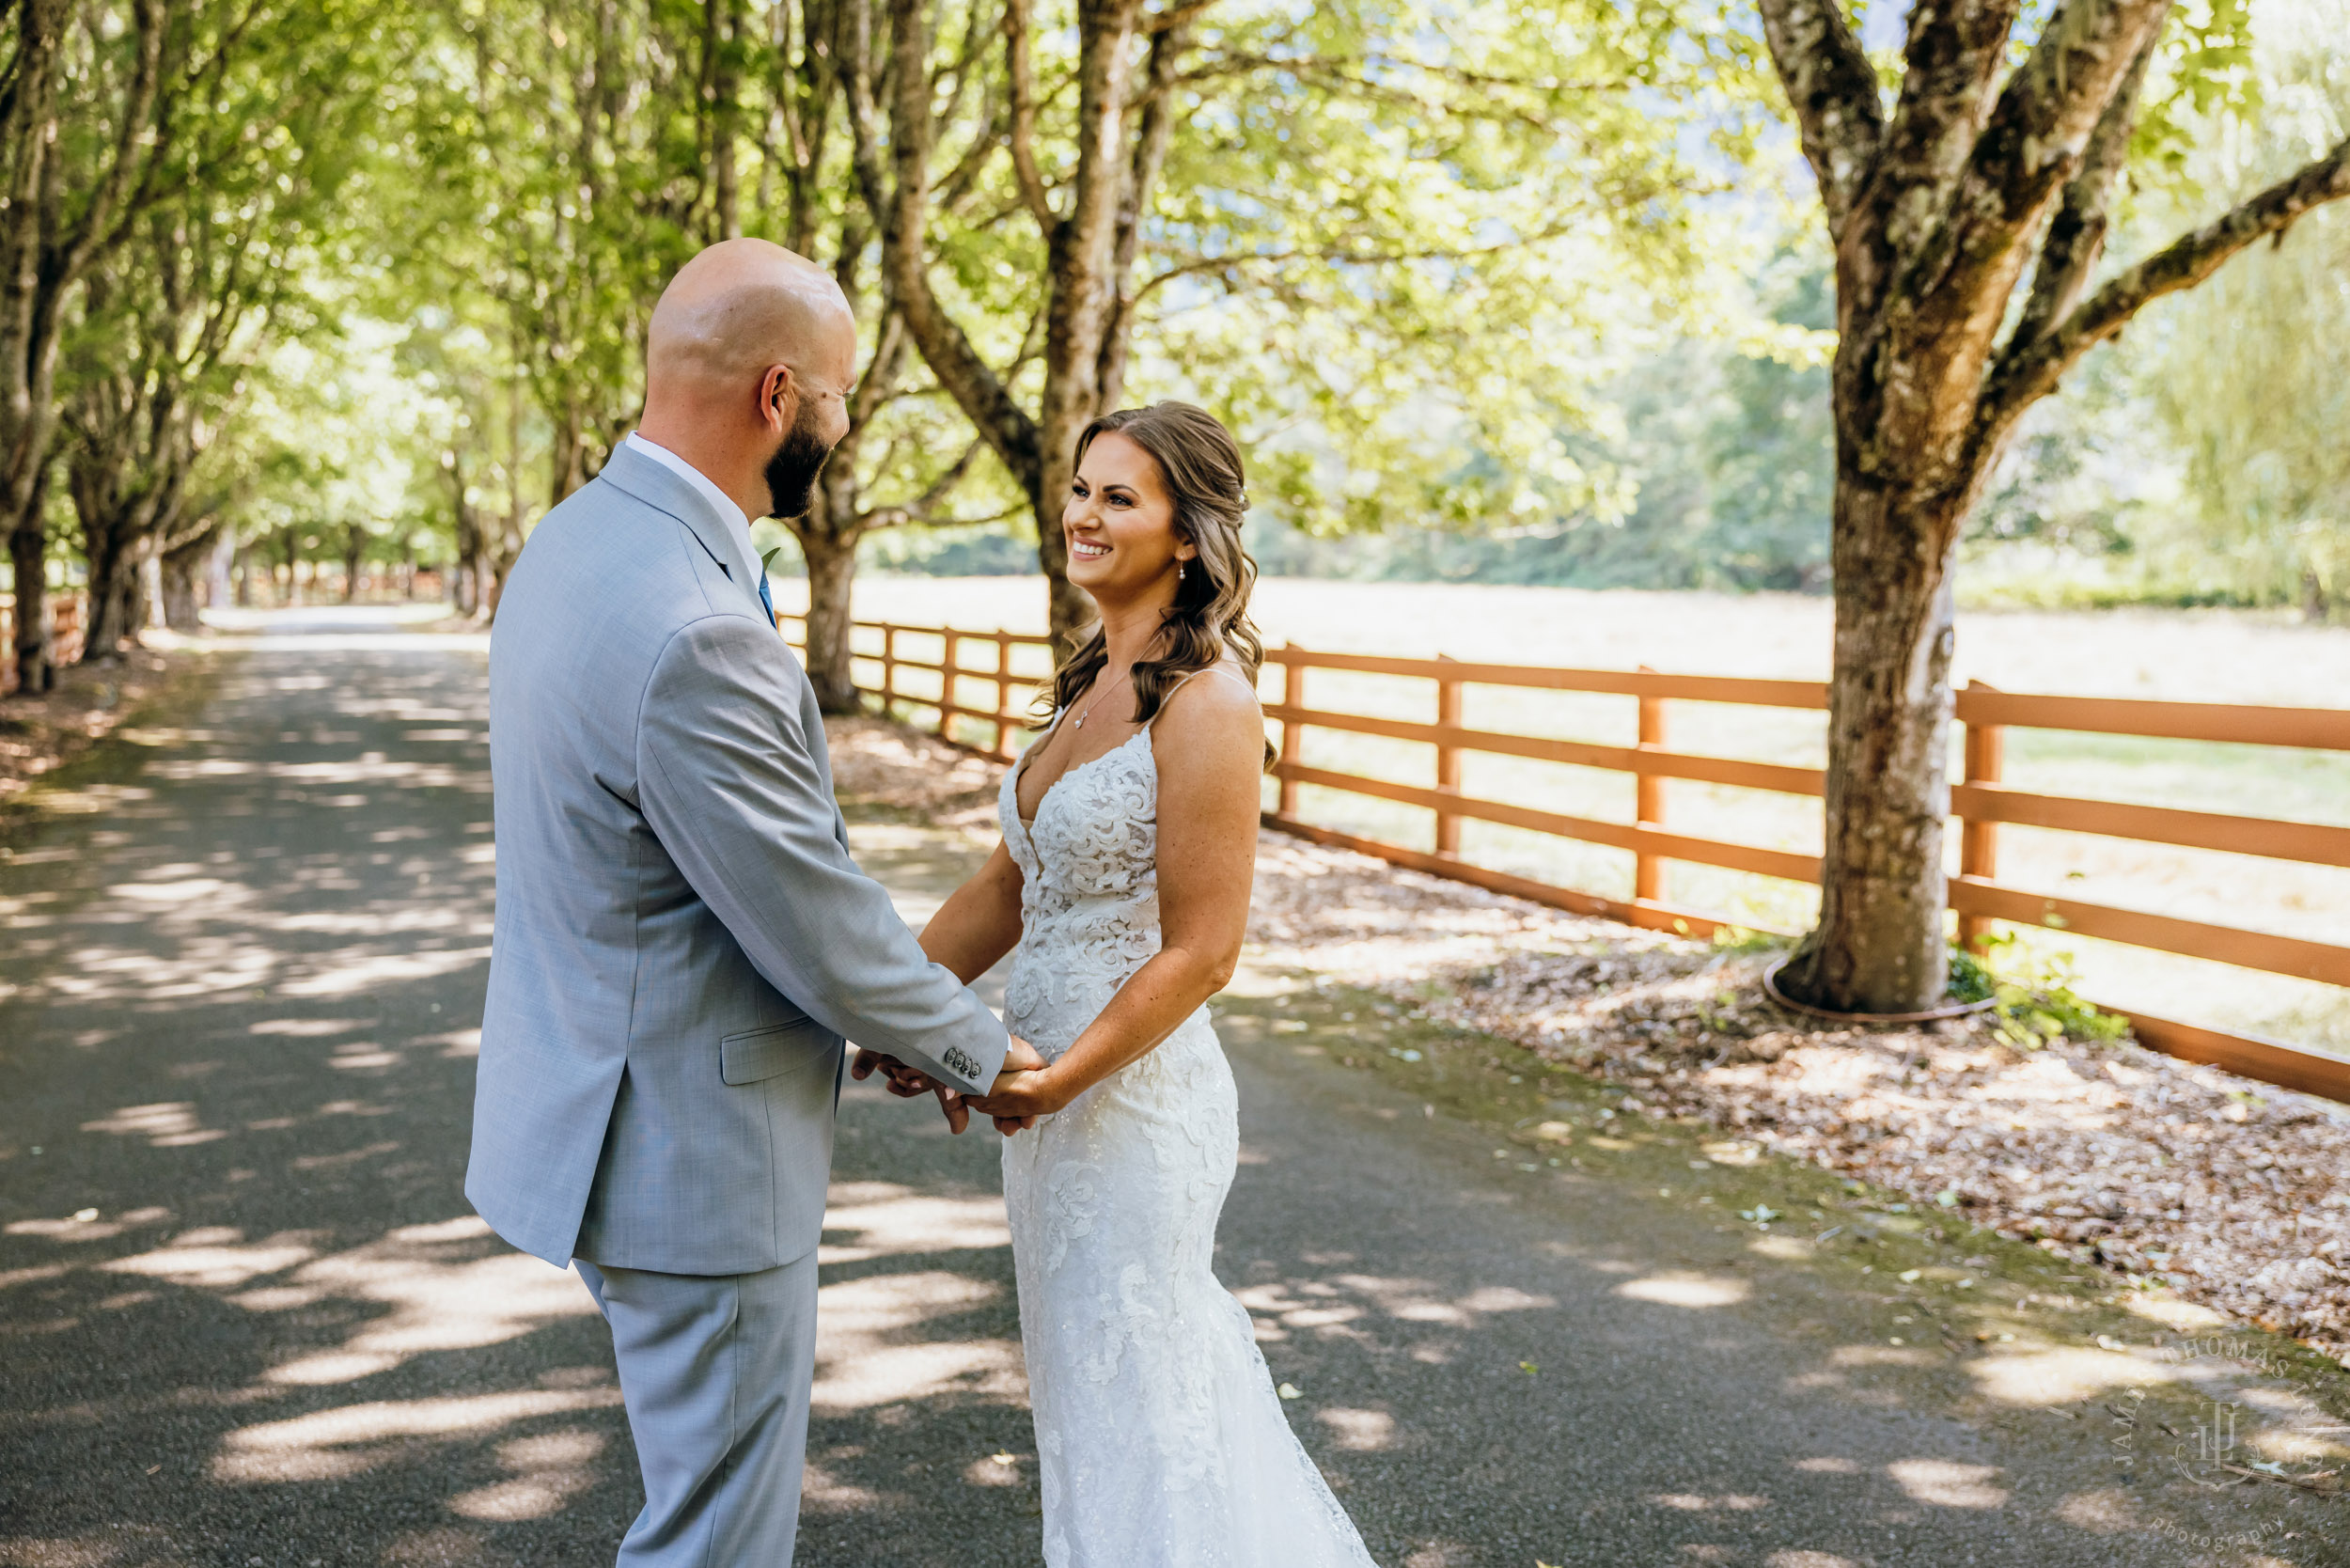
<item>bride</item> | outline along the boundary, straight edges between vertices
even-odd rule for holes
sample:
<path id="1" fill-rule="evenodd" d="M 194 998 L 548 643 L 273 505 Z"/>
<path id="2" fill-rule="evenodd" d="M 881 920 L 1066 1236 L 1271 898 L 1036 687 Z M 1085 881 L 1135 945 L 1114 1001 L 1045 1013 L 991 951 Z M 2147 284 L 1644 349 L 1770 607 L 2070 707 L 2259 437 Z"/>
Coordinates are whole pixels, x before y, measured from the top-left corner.
<path id="1" fill-rule="evenodd" d="M 1101 625 L 1055 674 L 1052 721 L 1004 780 L 998 805 L 1004 842 L 926 927 L 923 948 L 967 982 L 1016 947 L 1007 990 L 1007 1027 L 1039 1047 L 1048 1065 L 1001 1079 L 990 1096 L 947 1105 L 959 1129 L 965 1104 L 994 1117 L 1005 1139 L 1003 1169 L 1042 1475 L 1045 1563 L 1058 1568 L 1372 1568 L 1361 1540 L 1287 1423 L 1246 1311 L 1211 1271 L 1215 1224 L 1237 1165 L 1236 1090 L 1204 1005 L 1234 973 L 1248 910 L 1265 744 L 1254 680 L 1262 647 L 1246 613 L 1256 569 L 1239 539 L 1246 503 L 1240 454 L 1226 429 L 1199 408 L 1167 402 L 1107 415 L 1084 431 L 1062 521 L 1070 578 L 1099 604 Z"/>

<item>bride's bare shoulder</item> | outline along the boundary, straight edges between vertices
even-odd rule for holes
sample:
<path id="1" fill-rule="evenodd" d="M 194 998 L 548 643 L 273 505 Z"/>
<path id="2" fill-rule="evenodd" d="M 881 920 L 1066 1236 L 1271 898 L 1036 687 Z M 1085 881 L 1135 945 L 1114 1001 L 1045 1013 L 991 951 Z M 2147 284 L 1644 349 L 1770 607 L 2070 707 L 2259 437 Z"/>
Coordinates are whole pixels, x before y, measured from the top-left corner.
<path id="1" fill-rule="evenodd" d="M 1152 727 L 1157 740 L 1178 743 L 1180 750 L 1194 755 L 1214 755 L 1227 747 L 1254 756 L 1262 745 L 1262 713 L 1254 683 L 1239 662 L 1228 660 L 1198 671 L 1167 697 Z"/>
<path id="2" fill-rule="evenodd" d="M 1255 682 L 1239 661 L 1230 658 L 1194 672 L 1164 699 L 1162 711 L 1168 723 L 1183 722 L 1181 714 L 1261 716 L 1261 709 Z"/>

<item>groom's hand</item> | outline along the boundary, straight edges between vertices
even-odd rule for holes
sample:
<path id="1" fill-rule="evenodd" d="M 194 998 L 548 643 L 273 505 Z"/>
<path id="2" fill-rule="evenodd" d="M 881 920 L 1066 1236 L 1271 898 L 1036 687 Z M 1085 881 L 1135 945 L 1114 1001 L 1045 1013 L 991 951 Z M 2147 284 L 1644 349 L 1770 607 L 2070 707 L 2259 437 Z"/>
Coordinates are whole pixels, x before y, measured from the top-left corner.
<path id="1" fill-rule="evenodd" d="M 899 1098 L 913 1098 L 943 1088 L 923 1073 L 892 1057 L 859 1046 L 850 1071 L 853 1077 L 862 1082 L 877 1069 L 884 1074 L 888 1092 Z"/>

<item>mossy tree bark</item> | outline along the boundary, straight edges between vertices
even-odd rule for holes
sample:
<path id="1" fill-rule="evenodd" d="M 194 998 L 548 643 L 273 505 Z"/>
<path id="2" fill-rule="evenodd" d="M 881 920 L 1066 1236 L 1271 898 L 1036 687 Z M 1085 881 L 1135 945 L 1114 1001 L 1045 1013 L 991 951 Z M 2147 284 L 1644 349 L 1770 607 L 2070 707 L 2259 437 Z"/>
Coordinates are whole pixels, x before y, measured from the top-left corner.
<path id="1" fill-rule="evenodd" d="M 1901 79 L 1890 104 L 1837 0 L 1761 0 L 1767 40 L 1817 180 L 1835 252 L 1839 339 L 1832 383 L 1838 464 L 1833 526 L 1836 615 L 1821 919 L 1793 957 L 1781 983 L 1798 999 L 1841 1011 L 1906 1011 L 1935 1005 L 1946 990 L 1944 851 L 1952 635 L 1950 572 L 1960 530 L 2016 421 L 2089 348 L 2115 335 L 2152 298 L 2193 286 L 2250 243 L 2282 233 L 2311 207 L 2350 195 L 2350 141 L 2090 291 L 2152 58 L 2170 16 L 2170 0 L 2066 0 L 2018 66 L 2008 65 L 2020 0 L 1919 0 L 1912 9 Z"/>

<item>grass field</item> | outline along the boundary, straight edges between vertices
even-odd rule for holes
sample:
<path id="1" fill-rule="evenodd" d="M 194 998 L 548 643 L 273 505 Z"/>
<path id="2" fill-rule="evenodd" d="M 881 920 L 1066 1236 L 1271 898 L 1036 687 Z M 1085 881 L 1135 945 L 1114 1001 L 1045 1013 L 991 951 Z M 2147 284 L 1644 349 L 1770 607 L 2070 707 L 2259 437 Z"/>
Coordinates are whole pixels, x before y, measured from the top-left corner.
<path id="1" fill-rule="evenodd" d="M 1256 617 L 1270 645 L 1590 667 L 1817 679 L 1829 667 L 1831 606 L 1808 598 L 1273 579 L 1260 586 Z M 1963 612 L 1956 675 L 2016 692 L 2334 707 L 2350 700 L 2350 628 L 2311 628 L 2239 611 Z M 2350 870 L 2009 826 L 2001 831 L 2000 881 L 2039 892 L 2337 943 L 2350 943 Z M 2054 793 L 2350 825 L 2350 754 L 2013 729 L 2004 776 L 2016 787 Z M 2108 1002 L 2350 1054 L 2350 995 L 2336 988 L 2054 933 L 2027 930 L 2026 950 L 2075 963 L 2083 993 Z M 1037 631 L 1044 624 L 1041 579 L 871 578 L 860 583 L 859 616 L 908 624 Z M 1668 785 L 1668 823 L 1675 831 L 1777 848 L 1817 851 L 1821 837 L 1816 801 L 1677 781 Z M 1825 760 L 1824 714 L 1676 702 L 1668 712 L 1675 749 L 1816 766 Z M 1579 815 L 1629 822 L 1635 784 L 1627 775 L 1474 754 L 1463 760 L 1466 792 Z M 1635 740 L 1635 705 L 1629 698 L 1470 687 L 1464 699 L 1470 727 L 1616 744 Z M 1630 896 L 1629 854 L 1484 823 L 1464 823 L 1463 854 L 1480 863 L 1610 896 Z M 1812 887 L 1693 865 L 1669 869 L 1668 898 L 1764 928 L 1801 930 L 1817 904 Z M 1421 745 L 1309 730 L 1302 756 L 1311 765 L 1417 783 L 1433 782 L 1432 749 Z M 1395 717 L 1434 719 L 1432 686 L 1422 681 L 1311 671 L 1311 705 Z M 1300 803 L 1309 820 L 1386 840 L 1428 848 L 1434 828 L 1427 811 L 1308 788 Z M 964 699 L 984 707 L 993 689 L 974 682 Z"/>

